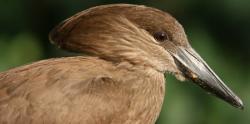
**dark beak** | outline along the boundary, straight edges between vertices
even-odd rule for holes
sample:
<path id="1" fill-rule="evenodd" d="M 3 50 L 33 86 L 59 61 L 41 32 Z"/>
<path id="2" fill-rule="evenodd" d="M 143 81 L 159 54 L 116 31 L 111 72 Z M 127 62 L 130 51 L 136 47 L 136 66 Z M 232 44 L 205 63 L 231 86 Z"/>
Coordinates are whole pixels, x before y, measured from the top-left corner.
<path id="1" fill-rule="evenodd" d="M 239 97 L 230 89 L 226 86 L 222 80 L 218 77 L 206 63 L 191 47 L 186 48 L 182 47 L 178 47 L 175 53 L 172 53 L 172 57 L 173 56 L 178 67 L 186 78 L 191 79 L 194 83 L 199 85 L 202 88 L 211 93 L 224 100 L 235 107 L 243 109 L 244 107 L 243 103 Z"/>

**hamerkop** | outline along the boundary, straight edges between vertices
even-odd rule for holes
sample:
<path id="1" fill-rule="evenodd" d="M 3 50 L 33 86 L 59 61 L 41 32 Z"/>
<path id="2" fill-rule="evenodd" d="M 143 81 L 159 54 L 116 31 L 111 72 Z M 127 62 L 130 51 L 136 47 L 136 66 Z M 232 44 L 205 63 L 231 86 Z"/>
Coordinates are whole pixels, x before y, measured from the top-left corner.
<path id="1" fill-rule="evenodd" d="M 239 108 L 243 108 L 243 103 L 221 80 L 202 59 L 189 44 L 183 28 L 176 19 L 167 13 L 154 8 L 139 5 L 119 4 L 113 4 L 94 7 L 81 12 L 69 18 L 61 23 L 52 30 L 49 36 L 51 42 L 63 49 L 76 52 L 88 54 L 88 56 L 82 56 L 51 59 L 41 61 L 28 65 L 16 68 L 0 73 L 0 123 L 3 124 L 154 124 L 160 112 L 163 102 L 165 90 L 165 80 L 164 73 L 170 73 L 176 76 L 179 80 L 189 79 L 202 88 L 222 99 L 234 106 Z"/>

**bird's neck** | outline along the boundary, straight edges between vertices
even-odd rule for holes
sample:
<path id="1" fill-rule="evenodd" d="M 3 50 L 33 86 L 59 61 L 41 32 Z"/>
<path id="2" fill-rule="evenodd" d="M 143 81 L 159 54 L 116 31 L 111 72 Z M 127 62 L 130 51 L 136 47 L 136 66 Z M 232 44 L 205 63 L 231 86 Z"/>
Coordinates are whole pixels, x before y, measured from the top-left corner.
<path id="1" fill-rule="evenodd" d="M 149 122 L 149 124 L 155 123 L 156 119 L 157 119 L 162 107 L 165 91 L 165 83 L 164 74 L 159 72 L 156 70 L 150 67 L 135 65 L 137 66 L 126 63 L 122 63 L 116 67 L 120 68 L 124 68 L 130 71 L 125 77 L 122 78 L 127 78 L 127 80 L 124 85 L 130 93 L 131 92 L 130 101 L 131 99 L 130 108 L 129 107 L 128 110 L 130 114 L 129 116 L 138 118 L 139 119 L 145 119 L 144 123 L 145 122 Z"/>

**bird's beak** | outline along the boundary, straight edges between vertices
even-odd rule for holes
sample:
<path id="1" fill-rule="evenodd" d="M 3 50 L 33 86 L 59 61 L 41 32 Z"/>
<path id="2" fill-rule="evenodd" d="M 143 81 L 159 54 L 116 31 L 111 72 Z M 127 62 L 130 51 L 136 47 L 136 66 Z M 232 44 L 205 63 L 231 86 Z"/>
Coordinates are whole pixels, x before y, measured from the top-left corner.
<path id="1" fill-rule="evenodd" d="M 190 47 L 186 48 L 182 47 L 178 47 L 175 52 L 176 53 L 171 53 L 174 58 L 175 62 L 177 66 L 186 78 L 191 79 L 194 83 L 199 85 L 202 88 L 211 93 L 224 100 L 235 107 L 243 109 L 244 108 L 243 103 L 239 97 L 233 93 L 233 91 L 226 86 L 223 82 L 213 71 L 199 55 Z"/>

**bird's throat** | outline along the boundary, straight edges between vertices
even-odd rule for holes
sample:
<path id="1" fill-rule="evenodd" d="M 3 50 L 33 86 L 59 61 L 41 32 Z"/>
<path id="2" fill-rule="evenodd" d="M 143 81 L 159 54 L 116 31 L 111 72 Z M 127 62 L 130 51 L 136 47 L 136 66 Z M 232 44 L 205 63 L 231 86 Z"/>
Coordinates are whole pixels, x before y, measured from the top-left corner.
<path id="1" fill-rule="evenodd" d="M 144 70 L 138 70 L 136 69 L 126 77 L 128 80 L 126 85 L 128 85 L 125 87 L 129 87 L 129 92 L 131 92 L 130 100 L 131 100 L 129 108 L 128 107 L 129 118 L 132 118 L 140 120 L 142 119 L 146 120 L 143 122 L 148 122 L 148 124 L 154 124 L 157 119 L 161 110 L 164 98 L 165 92 L 165 81 L 164 74 L 157 71 L 152 68 L 144 68 Z"/>

